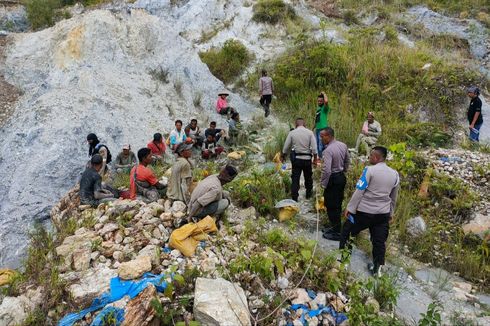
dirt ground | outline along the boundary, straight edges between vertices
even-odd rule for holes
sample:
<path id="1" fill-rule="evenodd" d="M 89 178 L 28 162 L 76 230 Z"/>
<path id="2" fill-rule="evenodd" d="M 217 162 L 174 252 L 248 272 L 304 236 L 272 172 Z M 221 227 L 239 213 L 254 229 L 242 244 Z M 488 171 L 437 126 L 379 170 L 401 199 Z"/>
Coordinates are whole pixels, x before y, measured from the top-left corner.
<path id="1" fill-rule="evenodd" d="M 4 71 L 0 69 L 0 128 L 4 125 L 13 112 L 15 104 L 17 100 L 20 95 L 20 91 L 15 87 L 7 82 L 4 77 Z M 0 67 L 4 67 L 4 63 L 5 59 L 4 51 L 7 45 L 9 40 L 8 36 L 0 36 Z"/>

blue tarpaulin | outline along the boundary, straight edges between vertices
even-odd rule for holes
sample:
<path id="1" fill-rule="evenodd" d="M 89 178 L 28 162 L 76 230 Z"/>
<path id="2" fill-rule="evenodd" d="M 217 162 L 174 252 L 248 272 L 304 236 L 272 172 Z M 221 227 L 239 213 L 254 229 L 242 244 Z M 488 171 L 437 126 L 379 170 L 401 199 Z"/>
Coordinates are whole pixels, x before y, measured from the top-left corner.
<path id="1" fill-rule="evenodd" d="M 93 300 L 91 306 L 77 313 L 73 313 L 69 314 L 59 321 L 58 326 L 72 326 L 77 321 L 83 318 L 87 314 L 98 310 L 105 307 L 108 304 L 119 300 L 125 296 L 128 295 L 131 299 L 135 297 L 146 288 L 149 283 L 153 284 L 159 292 L 164 292 L 167 286 L 164 274 L 157 275 L 149 273 L 145 273 L 141 279 L 137 280 L 127 280 L 129 281 L 122 280 L 118 277 L 112 278 L 110 282 L 110 290 L 104 293 L 99 297 Z"/>

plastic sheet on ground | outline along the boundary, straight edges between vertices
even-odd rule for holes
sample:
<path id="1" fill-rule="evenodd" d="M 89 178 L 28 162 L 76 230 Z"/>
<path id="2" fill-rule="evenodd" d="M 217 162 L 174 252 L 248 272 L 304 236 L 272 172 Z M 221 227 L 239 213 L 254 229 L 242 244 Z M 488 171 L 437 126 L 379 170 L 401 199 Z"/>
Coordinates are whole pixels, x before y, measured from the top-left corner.
<path id="1" fill-rule="evenodd" d="M 217 228 L 214 220 L 211 216 L 207 216 L 201 220 L 197 223 L 189 223 L 173 231 L 170 237 L 169 245 L 171 248 L 179 250 L 181 253 L 187 257 L 194 255 L 196 249 L 200 242 L 207 239 L 207 234 L 212 232 L 216 232 Z"/>
<path id="2" fill-rule="evenodd" d="M 80 312 L 69 314 L 59 321 L 58 326 L 72 326 L 75 322 L 80 320 L 87 314 L 98 310 L 105 307 L 106 305 L 121 299 L 122 298 L 127 295 L 132 299 L 138 295 L 142 291 L 146 288 L 148 284 L 153 284 L 159 292 L 164 292 L 167 286 L 165 279 L 165 274 L 156 275 L 149 273 L 145 273 L 141 279 L 137 280 L 123 280 L 118 277 L 112 278 L 110 282 L 110 290 L 104 293 L 98 298 L 94 299 L 90 307 L 80 311 Z"/>
<path id="3" fill-rule="evenodd" d="M 108 306 L 103 309 L 94 319 L 90 325 L 91 326 L 103 326 L 107 324 L 107 321 L 104 319 L 107 318 L 111 320 L 111 325 L 117 326 L 121 325 L 124 320 L 124 316 L 125 312 L 124 309 L 110 306 Z"/>
<path id="4" fill-rule="evenodd" d="M 307 321 L 305 317 L 307 315 L 311 318 L 318 316 L 324 313 L 328 313 L 334 318 L 337 325 L 348 319 L 344 314 L 336 312 L 332 307 L 324 307 L 321 305 L 319 305 L 319 309 L 311 310 L 308 306 L 301 304 L 294 304 L 296 305 L 291 305 L 290 309 L 294 311 L 301 309 L 304 311 L 300 319 L 303 325 L 308 325 Z M 293 325 L 293 323 L 288 323 L 287 326 Z"/>

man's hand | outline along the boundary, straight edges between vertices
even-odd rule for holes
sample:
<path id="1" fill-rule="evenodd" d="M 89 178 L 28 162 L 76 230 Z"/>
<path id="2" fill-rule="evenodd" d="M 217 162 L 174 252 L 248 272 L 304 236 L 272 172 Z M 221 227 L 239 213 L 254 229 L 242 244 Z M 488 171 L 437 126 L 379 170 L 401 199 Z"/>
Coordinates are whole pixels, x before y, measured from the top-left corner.
<path id="1" fill-rule="evenodd" d="M 346 217 L 346 220 L 351 213 L 346 209 L 344 212 L 343 216 L 344 216 L 345 219 Z"/>
<path id="2" fill-rule="evenodd" d="M 389 224 L 393 224 L 394 220 L 394 216 L 390 216 L 389 219 Z"/>
<path id="3" fill-rule="evenodd" d="M 470 124 L 469 129 L 474 129 L 474 125 L 472 124 Z"/>
<path id="4" fill-rule="evenodd" d="M 322 91 L 321 94 L 323 95 L 325 103 L 326 105 L 328 102 L 328 97 L 325 92 L 326 91 Z"/>

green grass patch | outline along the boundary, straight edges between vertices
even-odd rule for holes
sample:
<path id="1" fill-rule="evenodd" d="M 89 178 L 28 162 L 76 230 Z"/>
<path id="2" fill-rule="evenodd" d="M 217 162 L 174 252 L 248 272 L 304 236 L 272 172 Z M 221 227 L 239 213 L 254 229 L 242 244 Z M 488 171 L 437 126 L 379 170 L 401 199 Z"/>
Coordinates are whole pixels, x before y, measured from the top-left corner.
<path id="1" fill-rule="evenodd" d="M 253 15 L 252 19 L 257 22 L 272 24 L 282 23 L 288 20 L 293 20 L 296 18 L 296 14 L 292 6 L 288 4 L 281 0 L 259 0 L 253 7 Z"/>
<path id="2" fill-rule="evenodd" d="M 224 82 L 229 83 L 242 74 L 252 59 L 252 55 L 242 43 L 237 40 L 230 39 L 226 41 L 221 49 L 213 48 L 205 52 L 200 52 L 199 55 L 202 61 L 207 64 L 212 74 Z"/>

